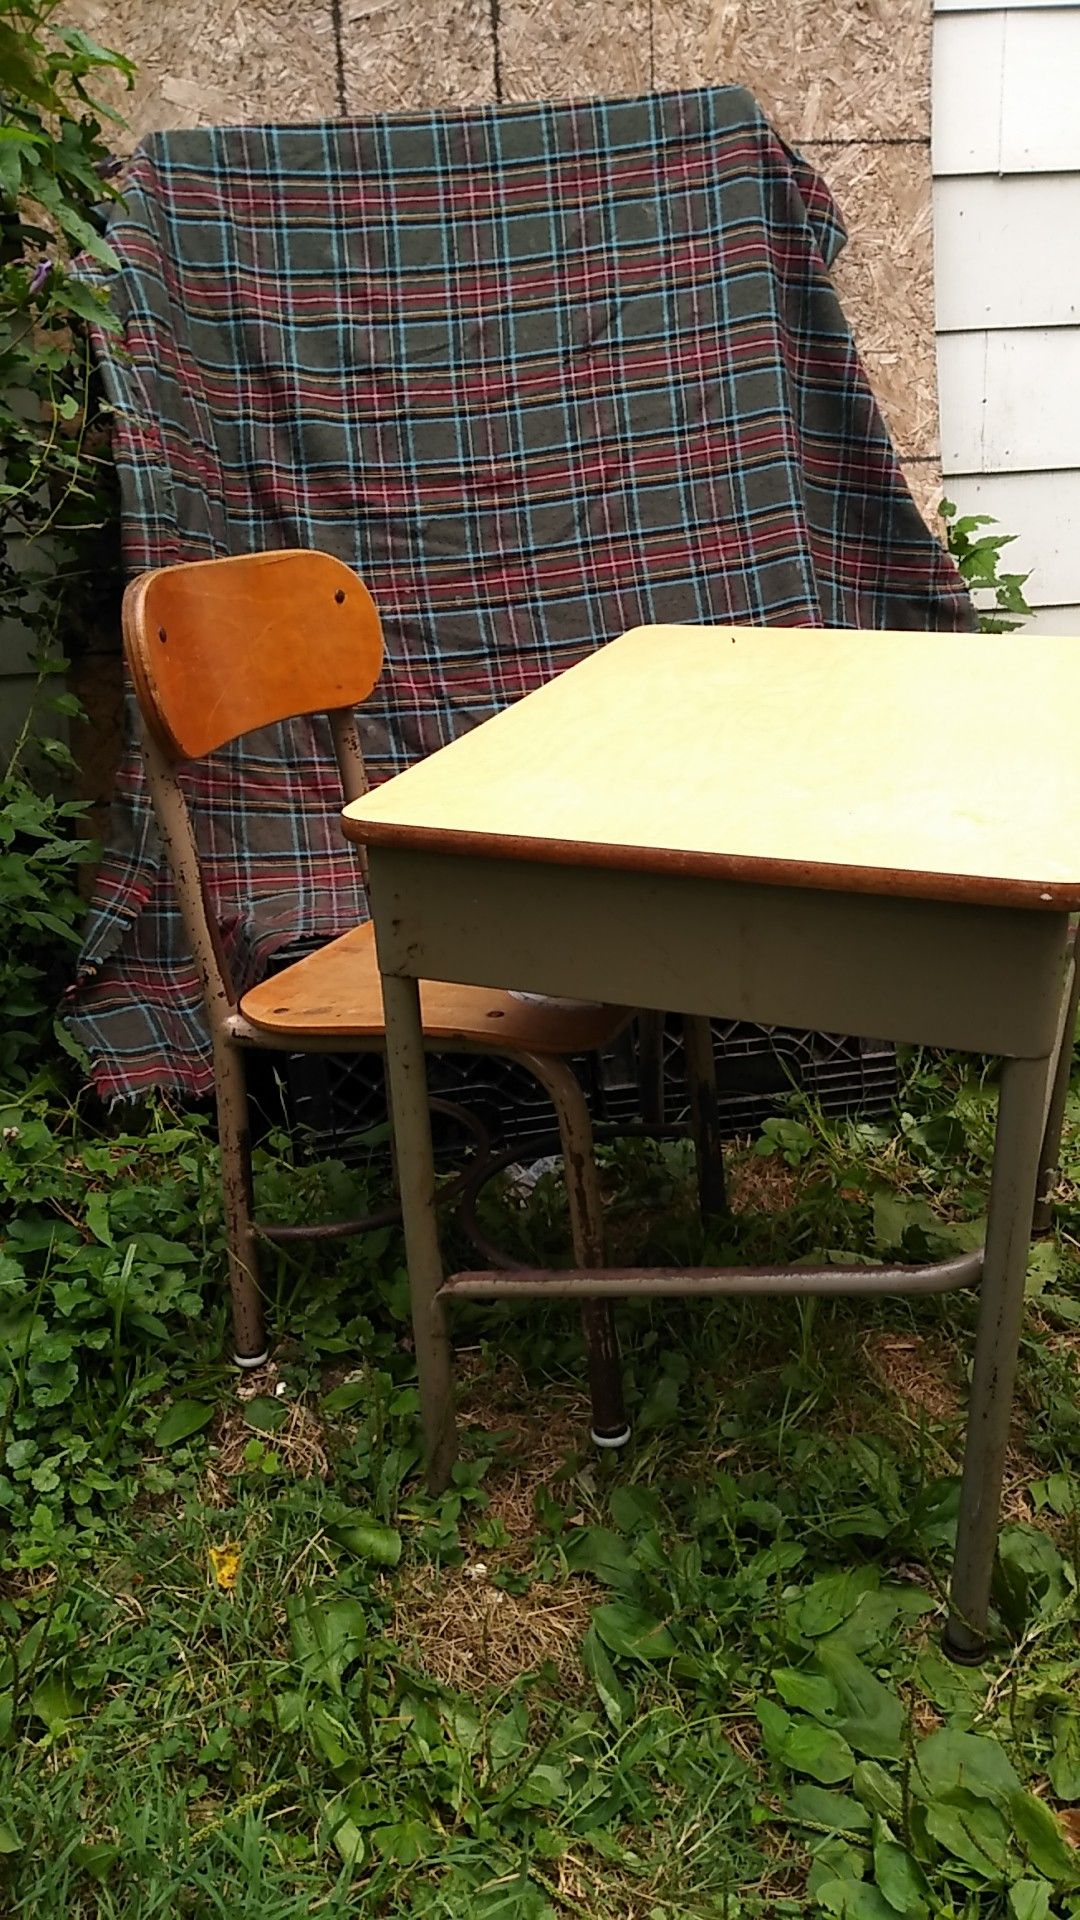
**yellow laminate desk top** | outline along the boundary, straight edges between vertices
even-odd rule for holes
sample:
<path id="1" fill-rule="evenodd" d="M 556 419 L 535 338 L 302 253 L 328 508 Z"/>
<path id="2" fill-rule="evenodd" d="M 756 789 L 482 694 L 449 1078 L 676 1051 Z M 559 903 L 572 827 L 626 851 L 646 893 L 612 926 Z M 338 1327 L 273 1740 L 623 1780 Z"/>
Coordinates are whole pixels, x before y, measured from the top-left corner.
<path id="1" fill-rule="evenodd" d="M 632 630 L 471 732 L 348 807 L 342 818 L 347 837 L 370 844 L 652 872 L 683 872 L 748 881 L 1060 910 L 1080 909 L 1080 638 L 659 626 Z"/>

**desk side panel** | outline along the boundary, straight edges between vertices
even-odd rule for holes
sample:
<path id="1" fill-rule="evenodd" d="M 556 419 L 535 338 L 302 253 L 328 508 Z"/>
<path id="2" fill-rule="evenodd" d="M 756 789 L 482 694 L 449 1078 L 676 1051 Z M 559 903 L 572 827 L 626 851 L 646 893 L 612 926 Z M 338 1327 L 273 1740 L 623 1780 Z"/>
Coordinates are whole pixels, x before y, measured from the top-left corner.
<path id="1" fill-rule="evenodd" d="M 462 857 L 372 847 L 371 882 L 380 964 L 384 972 L 814 1029 L 1021 1057 L 1045 1057 L 1053 1046 L 1064 971 L 1068 919 L 1062 914 L 909 900 Z"/>

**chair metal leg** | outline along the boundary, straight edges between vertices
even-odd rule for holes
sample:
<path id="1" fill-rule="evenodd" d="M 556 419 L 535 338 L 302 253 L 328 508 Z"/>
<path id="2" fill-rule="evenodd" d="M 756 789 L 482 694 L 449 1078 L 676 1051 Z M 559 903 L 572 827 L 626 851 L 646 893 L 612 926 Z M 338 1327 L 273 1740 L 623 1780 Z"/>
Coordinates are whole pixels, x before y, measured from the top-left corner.
<path id="1" fill-rule="evenodd" d="M 1006 1060 L 1003 1065 L 975 1358 L 970 1398 L 950 1614 L 943 1642 L 946 1653 L 960 1662 L 977 1663 L 986 1652 L 991 1580 L 998 1535 L 1001 1490 L 1022 1319 L 1033 1203 L 1051 1061 L 1045 1060 Z"/>
<path id="2" fill-rule="evenodd" d="M 643 1010 L 638 1013 L 636 1039 L 639 1094 L 641 1118 L 647 1127 L 662 1127 L 665 1117 L 663 1044 L 664 1040 L 664 1016 L 662 1012 Z"/>
<path id="3" fill-rule="evenodd" d="M 404 1221 L 411 1306 L 429 1489 L 436 1494 L 448 1485 L 457 1450 L 453 1397 L 452 1356 L 446 1304 L 436 1297 L 443 1280 L 436 1211 L 436 1190 L 418 983 L 413 979 L 382 976 L 390 1102 L 399 1188 Z"/>
<path id="4" fill-rule="evenodd" d="M 603 1208 L 593 1146 L 592 1128 L 586 1100 L 575 1074 L 565 1062 L 547 1056 L 517 1055 L 547 1090 L 555 1106 L 564 1162 L 574 1264 L 584 1268 L 603 1266 Z M 619 1449 L 629 1441 L 631 1431 L 624 1405 L 620 1357 L 612 1303 L 594 1300 L 583 1303 L 582 1316 L 592 1407 L 592 1439 L 602 1449 Z"/>
<path id="5" fill-rule="evenodd" d="M 1060 1145 L 1073 1061 L 1073 1051 L 1080 995 L 1080 925 L 1072 941 L 1071 969 L 1064 1009 L 1063 1024 L 1040 1159 L 1032 1229 L 1037 1235 L 1049 1232 L 1053 1220 L 1051 1196 L 1060 1175 Z"/>
<path id="6" fill-rule="evenodd" d="M 215 1072 L 218 1130 L 232 1309 L 234 1359 L 237 1366 L 246 1370 L 264 1365 L 268 1356 L 259 1280 L 257 1240 L 254 1228 L 250 1136 L 245 1067 L 242 1051 L 222 1038 L 215 1043 Z"/>
<path id="7" fill-rule="evenodd" d="M 715 1056 L 710 1019 L 706 1016 L 686 1016 L 683 1021 L 687 1087 L 690 1103 L 692 1132 L 695 1144 L 700 1213 L 703 1221 L 727 1214 L 728 1208 L 716 1084 Z"/>

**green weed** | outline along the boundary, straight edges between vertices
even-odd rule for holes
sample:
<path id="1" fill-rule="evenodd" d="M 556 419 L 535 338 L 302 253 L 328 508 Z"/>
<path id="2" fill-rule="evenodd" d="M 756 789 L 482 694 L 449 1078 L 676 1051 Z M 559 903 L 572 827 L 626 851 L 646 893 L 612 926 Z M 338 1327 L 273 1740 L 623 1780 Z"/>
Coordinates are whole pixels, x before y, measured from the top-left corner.
<path id="1" fill-rule="evenodd" d="M 279 1258 L 270 1275 L 282 1343 L 267 1378 L 240 1386 L 221 1364 L 223 1262 L 214 1147 L 201 1122 L 157 1109 L 138 1132 L 107 1129 L 40 1092 L 12 1102 L 5 1145 L 7 1380 L 1 1460 L 9 1526 L 0 1584 L 0 1909 L 137 1920 L 150 1915 L 596 1916 L 596 1920 L 685 1920 L 751 1915 L 1067 1916 L 1080 1914 L 1077 1568 L 1075 1179 L 1080 1173 L 1080 1097 L 1071 1102 L 1057 1236 L 1035 1250 L 996 1596 L 998 1645 L 982 1670 L 953 1668 L 938 1651 L 954 1518 L 971 1300 L 638 1306 L 620 1314 L 636 1437 L 629 1457 L 597 1460 L 586 1443 L 579 1335 L 567 1311 L 462 1313 L 457 1324 L 469 1445 L 446 1495 L 432 1501 L 420 1484 L 416 1399 L 398 1234 Z M 969 1243 L 979 1234 L 995 1106 L 993 1082 L 957 1062 L 911 1056 L 895 1128 L 829 1122 L 800 1103 L 731 1161 L 736 1218 L 711 1240 L 695 1222 L 688 1152 L 637 1141 L 604 1152 L 611 1232 L 630 1257 L 918 1256 Z M 375 1175 L 289 1166 L 283 1139 L 261 1150 L 263 1199 L 280 1211 L 369 1203 Z M 527 1250 L 563 1257 L 564 1196 L 550 1175 L 524 1210 L 508 1195 L 488 1223 Z"/>

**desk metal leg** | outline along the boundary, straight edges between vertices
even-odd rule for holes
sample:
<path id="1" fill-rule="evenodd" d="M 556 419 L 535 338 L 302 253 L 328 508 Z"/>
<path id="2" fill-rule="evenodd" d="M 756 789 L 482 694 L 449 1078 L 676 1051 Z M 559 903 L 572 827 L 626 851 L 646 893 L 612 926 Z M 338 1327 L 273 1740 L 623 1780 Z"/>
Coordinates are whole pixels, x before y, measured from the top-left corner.
<path id="1" fill-rule="evenodd" d="M 722 1141 L 719 1126 L 715 1056 L 711 1020 L 706 1016 L 684 1016 L 683 1024 L 687 1088 L 691 1110 L 691 1126 L 695 1147 L 700 1212 L 703 1223 L 728 1213 Z"/>
<path id="2" fill-rule="evenodd" d="M 447 1486 L 456 1455 L 451 1348 L 446 1306 L 435 1298 L 444 1278 L 437 1228 L 435 1180 L 418 983 L 415 979 L 382 975 L 390 1100 L 404 1231 L 429 1489 L 435 1494 Z"/>
<path id="3" fill-rule="evenodd" d="M 569 1069 L 557 1062 L 572 1090 L 564 1088 L 557 1103 L 570 1214 L 573 1258 L 577 1266 L 604 1265 L 603 1212 L 588 1111 L 585 1100 Z M 624 1405 L 619 1347 L 611 1301 L 586 1301 L 581 1310 L 592 1406 L 592 1438 L 600 1449 L 619 1450 L 629 1441 L 631 1432 Z"/>
<path id="4" fill-rule="evenodd" d="M 637 1017 L 636 1043 L 641 1117 L 646 1126 L 661 1128 L 665 1119 L 664 1061 L 664 1016 L 662 1012 L 651 1010 L 640 1010 Z"/>
<path id="5" fill-rule="evenodd" d="M 1051 1195 L 1059 1177 L 1060 1145 L 1073 1060 L 1074 1043 L 1080 997 L 1080 924 L 1072 934 L 1069 983 L 1064 1005 L 1062 1031 L 1041 1154 L 1033 1224 L 1035 1233 L 1046 1233 L 1051 1229 L 1053 1218 Z"/>
<path id="6" fill-rule="evenodd" d="M 944 1639 L 945 1652 L 959 1661 L 977 1663 L 986 1651 L 991 1579 L 998 1534 L 1001 1490 L 1022 1319 L 1033 1204 L 1042 1139 L 1048 1076 L 1053 1063 L 1043 1060 L 1008 1060 L 1003 1063 L 974 1370 L 971 1389 L 950 1616 Z"/>
<path id="7" fill-rule="evenodd" d="M 576 1076 L 566 1061 L 531 1054 L 518 1056 L 549 1093 L 556 1110 L 563 1158 L 574 1264 L 579 1267 L 604 1267 L 603 1207 L 588 1106 Z M 582 1322 L 588 1367 L 592 1413 L 592 1438 L 600 1449 L 619 1450 L 632 1437 L 624 1403 L 619 1346 L 611 1301 L 589 1300 L 582 1304 Z"/>

